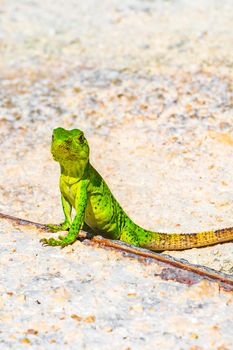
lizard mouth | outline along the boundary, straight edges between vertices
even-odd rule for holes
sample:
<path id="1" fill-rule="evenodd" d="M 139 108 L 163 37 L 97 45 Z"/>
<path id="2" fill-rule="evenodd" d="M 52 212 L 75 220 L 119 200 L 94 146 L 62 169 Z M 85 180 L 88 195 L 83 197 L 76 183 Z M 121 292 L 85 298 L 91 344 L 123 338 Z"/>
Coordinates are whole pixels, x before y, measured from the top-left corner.
<path id="1" fill-rule="evenodd" d="M 78 151 L 80 152 L 75 151 L 66 145 L 63 144 L 56 147 L 51 146 L 51 152 L 54 160 L 59 162 L 70 161 L 75 161 L 88 159 L 88 155 L 84 150 Z"/>

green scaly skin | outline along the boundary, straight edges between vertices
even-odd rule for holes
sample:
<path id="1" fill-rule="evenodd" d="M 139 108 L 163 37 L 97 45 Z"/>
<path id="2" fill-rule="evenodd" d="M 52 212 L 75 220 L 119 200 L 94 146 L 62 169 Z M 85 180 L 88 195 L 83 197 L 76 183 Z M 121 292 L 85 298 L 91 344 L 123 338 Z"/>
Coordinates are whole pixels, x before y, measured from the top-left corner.
<path id="1" fill-rule="evenodd" d="M 75 129 L 69 131 L 62 128 L 58 128 L 53 131 L 51 150 L 54 160 L 60 163 L 61 174 L 60 179 L 60 184 L 61 198 L 65 219 L 63 223 L 59 225 L 48 225 L 49 229 L 54 232 L 68 230 L 67 237 L 59 236 L 57 240 L 53 238 L 47 239 L 45 238 L 41 240 L 43 244 L 54 246 L 66 246 L 73 243 L 77 238 L 80 229 L 83 227 L 84 223 L 90 227 L 96 234 L 100 234 L 107 238 L 119 240 L 138 246 L 158 251 L 167 250 L 179 250 L 210 245 L 217 243 L 233 240 L 233 228 L 228 228 L 220 230 L 187 234 L 179 233 L 175 233 L 169 234 L 149 231 L 142 228 L 135 224 L 126 214 L 112 194 L 106 183 L 101 176 L 92 166 L 89 161 L 89 145 L 82 131 Z M 76 212 L 73 221 L 71 218 L 71 211 L 73 207 Z"/>

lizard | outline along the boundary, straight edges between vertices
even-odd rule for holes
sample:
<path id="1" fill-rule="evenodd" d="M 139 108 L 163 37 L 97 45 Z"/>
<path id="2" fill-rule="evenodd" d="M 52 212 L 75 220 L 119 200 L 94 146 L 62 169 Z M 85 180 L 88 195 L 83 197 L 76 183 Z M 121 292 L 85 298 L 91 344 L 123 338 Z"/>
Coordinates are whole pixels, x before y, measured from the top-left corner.
<path id="1" fill-rule="evenodd" d="M 54 160 L 60 164 L 61 175 L 60 176 L 60 183 L 61 201 L 65 218 L 64 222 L 58 225 L 50 224 L 46 224 L 51 232 L 68 231 L 67 236 L 58 236 L 58 239 L 52 238 L 41 238 L 42 245 L 57 246 L 64 247 L 75 242 L 81 229 L 85 225 L 90 228 L 94 234 L 100 234 L 105 237 L 110 239 L 119 240 L 140 247 L 156 251 L 173 250 L 181 250 L 196 247 L 202 247 L 233 240 L 233 227 L 222 229 L 193 233 L 169 233 L 155 232 L 144 229 L 132 221 L 122 208 L 113 195 L 103 178 L 91 164 L 89 156 L 90 151 L 88 142 L 82 130 L 76 129 L 69 130 L 59 127 L 53 130 L 51 146 L 51 152 Z M 73 207 L 76 211 L 73 220 L 71 214 Z"/>

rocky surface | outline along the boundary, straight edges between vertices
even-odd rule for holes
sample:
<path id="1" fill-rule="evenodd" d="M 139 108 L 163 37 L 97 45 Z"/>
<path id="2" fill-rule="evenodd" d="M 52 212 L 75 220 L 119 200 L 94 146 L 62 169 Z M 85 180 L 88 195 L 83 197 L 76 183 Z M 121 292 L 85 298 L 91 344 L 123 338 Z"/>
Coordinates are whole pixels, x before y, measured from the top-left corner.
<path id="1" fill-rule="evenodd" d="M 162 1 L 71 1 L 22 1 L 0 1 L 0 128 L 1 134 L 0 211 L 39 222 L 59 222 L 62 218 L 58 187 L 59 168 L 50 156 L 49 149 L 52 128 L 59 126 L 70 128 L 77 127 L 85 131 L 91 146 L 91 161 L 108 183 L 114 194 L 131 217 L 139 224 L 150 229 L 172 232 L 186 232 L 233 226 L 233 185 L 232 178 L 233 156 L 233 100 L 232 1 Z M 62 250 L 58 248 L 42 248 L 39 242 L 42 232 L 15 228 L 5 222 L 1 222 L 1 289 L 0 338 L 4 349 L 20 349 L 29 346 L 36 349 L 152 349 L 231 349 L 233 345 L 232 332 L 232 294 L 219 289 L 217 285 L 206 281 L 189 286 L 156 277 L 159 267 L 155 265 L 145 265 L 116 253 L 86 246 L 79 242 Z M 233 243 L 169 254 L 231 274 L 233 273 Z"/>

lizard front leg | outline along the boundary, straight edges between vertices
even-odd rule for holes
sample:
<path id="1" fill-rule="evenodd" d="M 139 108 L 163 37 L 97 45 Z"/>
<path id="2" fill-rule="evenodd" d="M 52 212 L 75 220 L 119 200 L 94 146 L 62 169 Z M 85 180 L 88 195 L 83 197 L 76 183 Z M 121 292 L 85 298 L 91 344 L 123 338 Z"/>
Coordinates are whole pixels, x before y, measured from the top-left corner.
<path id="1" fill-rule="evenodd" d="M 56 239 L 52 238 L 48 239 L 44 238 L 39 241 L 46 245 L 57 246 L 61 246 L 63 247 L 73 243 L 75 241 L 82 226 L 84 221 L 84 217 L 85 211 L 87 204 L 87 186 L 86 182 L 82 181 L 80 181 L 80 183 L 77 187 L 77 189 L 75 203 L 76 214 L 72 223 L 69 231 L 67 236 L 65 237 L 59 236 L 59 239 Z"/>
<path id="2" fill-rule="evenodd" d="M 71 216 L 72 207 L 70 203 L 65 199 L 63 195 L 61 195 L 61 200 L 64 214 L 65 218 L 64 222 L 58 225 L 53 224 L 49 224 L 45 225 L 49 228 L 50 233 L 51 232 L 65 231 L 69 229 L 72 223 Z"/>

